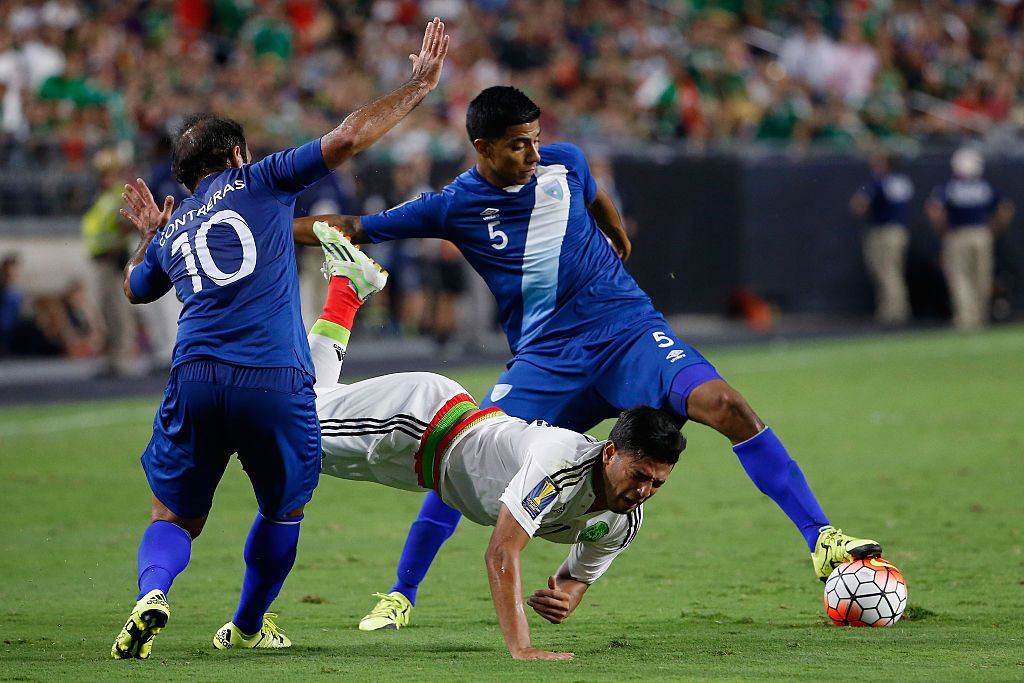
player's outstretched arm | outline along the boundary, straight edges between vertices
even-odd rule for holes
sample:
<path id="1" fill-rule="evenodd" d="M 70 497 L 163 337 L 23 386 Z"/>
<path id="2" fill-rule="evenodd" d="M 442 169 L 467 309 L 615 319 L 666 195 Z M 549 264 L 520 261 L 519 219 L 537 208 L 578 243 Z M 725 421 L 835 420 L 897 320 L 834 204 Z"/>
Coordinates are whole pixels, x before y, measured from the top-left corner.
<path id="1" fill-rule="evenodd" d="M 408 55 L 412 63 L 412 76 L 402 86 L 353 112 L 335 129 L 321 138 L 321 151 L 327 168 L 335 168 L 351 157 L 370 146 L 411 112 L 439 82 L 443 63 L 449 47 L 449 36 L 445 35 L 445 26 L 436 16 L 426 27 L 420 53 Z"/>
<path id="2" fill-rule="evenodd" d="M 503 503 L 485 555 L 485 559 L 492 596 L 499 622 L 510 653 L 516 660 L 568 660 L 574 657 L 573 653 L 544 651 L 532 647 L 522 594 L 520 557 L 522 550 L 530 540 L 529 536 Z"/>
<path id="3" fill-rule="evenodd" d="M 589 584 L 577 580 L 567 574 L 561 573 L 549 577 L 547 589 L 539 589 L 526 601 L 539 615 L 551 623 L 558 624 L 567 619 L 580 603 L 585 592 L 589 588 Z"/>
<path id="4" fill-rule="evenodd" d="M 320 242 L 314 233 L 312 227 L 314 222 L 322 221 L 330 225 L 338 227 L 354 244 L 366 244 L 370 241 L 364 230 L 359 216 L 355 216 L 335 214 L 320 215 L 295 218 L 293 222 L 293 229 L 294 241 L 298 244 L 309 246 L 319 246 Z"/>
<path id="5" fill-rule="evenodd" d="M 598 187 L 594 200 L 587 208 L 590 213 L 594 218 L 600 230 L 609 240 L 622 261 L 627 260 L 631 252 L 631 243 L 622 224 L 621 218 L 610 196 Z"/>

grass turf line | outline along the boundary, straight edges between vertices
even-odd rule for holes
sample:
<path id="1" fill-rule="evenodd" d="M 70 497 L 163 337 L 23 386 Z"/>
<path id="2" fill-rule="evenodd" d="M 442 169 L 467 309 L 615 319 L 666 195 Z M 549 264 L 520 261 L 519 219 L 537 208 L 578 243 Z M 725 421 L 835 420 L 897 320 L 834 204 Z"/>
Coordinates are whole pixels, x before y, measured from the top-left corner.
<path id="1" fill-rule="evenodd" d="M 755 491 L 722 437 L 699 425 L 686 426 L 690 446 L 663 491 L 648 506 L 643 530 L 568 622 L 557 627 L 530 616 L 536 646 L 577 652 L 572 663 L 516 663 L 509 660 L 491 607 L 482 556 L 490 530 L 466 522 L 446 546 L 420 593 L 412 627 L 397 633 L 360 633 L 354 625 L 374 602 L 369 593 L 389 588 L 397 555 L 421 499 L 416 495 L 324 476 L 304 522 L 297 565 L 274 606 L 296 646 L 289 652 L 213 652 L 211 635 L 234 612 L 243 570 L 241 550 L 256 504 L 236 460 L 222 482 L 207 529 L 194 546 L 192 563 L 171 590 L 172 618 L 147 662 L 108 661 L 110 645 L 134 600 L 134 553 L 148 515 L 149 493 L 138 461 L 158 398 L 8 409 L 0 417 L 0 495 L 6 510 L 0 546 L 0 680 L 196 680 L 299 680 L 330 677 L 370 680 L 500 680 L 538 675 L 550 680 L 848 678 L 869 672 L 897 680 L 1018 680 L 1024 676 L 1024 555 L 1020 522 L 1024 495 L 1022 407 L 1024 329 L 1017 326 L 968 336 L 937 332 L 851 341 L 749 348 L 708 353 L 725 377 L 741 390 L 798 459 L 834 524 L 884 542 L 887 557 L 906 573 L 912 616 L 891 629 L 839 629 L 825 624 L 820 591 L 799 535 L 772 502 Z M 536 540 L 524 554 L 525 592 L 542 587 L 568 548 Z M 500 370 L 451 373 L 479 399 Z M 610 422 L 593 431 L 603 437 Z"/>

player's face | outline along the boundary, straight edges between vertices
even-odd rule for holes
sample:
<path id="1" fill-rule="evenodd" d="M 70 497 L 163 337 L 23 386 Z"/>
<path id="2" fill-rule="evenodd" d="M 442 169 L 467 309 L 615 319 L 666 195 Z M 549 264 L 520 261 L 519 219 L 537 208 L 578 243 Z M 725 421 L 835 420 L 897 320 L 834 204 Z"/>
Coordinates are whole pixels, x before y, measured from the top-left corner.
<path id="1" fill-rule="evenodd" d="M 608 510 L 622 515 L 633 510 L 656 493 L 665 482 L 675 465 L 663 463 L 644 457 L 637 457 L 635 452 L 616 449 L 613 443 L 609 442 L 606 446 L 603 456 L 604 484 Z"/>
<path id="2" fill-rule="evenodd" d="M 504 136 L 491 140 L 475 140 L 474 145 L 478 154 L 478 165 L 483 175 L 491 182 L 501 187 L 526 184 L 534 174 L 540 157 L 540 127 L 539 120 L 507 128 Z"/>

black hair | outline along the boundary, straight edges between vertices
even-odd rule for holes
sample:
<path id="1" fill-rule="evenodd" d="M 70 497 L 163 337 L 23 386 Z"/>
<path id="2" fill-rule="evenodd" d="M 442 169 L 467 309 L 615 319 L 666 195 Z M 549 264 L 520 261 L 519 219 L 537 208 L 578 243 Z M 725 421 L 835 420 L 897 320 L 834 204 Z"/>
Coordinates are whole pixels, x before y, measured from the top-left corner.
<path id="1" fill-rule="evenodd" d="M 470 103 L 466 115 L 466 128 L 470 141 L 478 139 L 492 140 L 503 136 L 509 127 L 532 122 L 540 117 L 540 108 L 521 91 L 513 86 L 492 86 L 479 93 Z"/>
<path id="2" fill-rule="evenodd" d="M 230 166 L 232 150 L 236 146 L 240 147 L 243 159 L 247 161 L 246 143 L 242 126 L 236 121 L 209 113 L 199 113 L 188 116 L 178 129 L 173 139 L 171 153 L 172 171 L 175 178 L 192 192 L 201 179 L 211 173 L 226 169 Z"/>
<path id="3" fill-rule="evenodd" d="M 679 456 L 686 446 L 686 439 L 679 429 L 679 421 L 673 414 L 648 406 L 638 406 L 621 413 L 609 436 L 616 448 L 636 453 L 637 457 L 646 457 L 661 463 L 674 465 L 678 462 Z"/>

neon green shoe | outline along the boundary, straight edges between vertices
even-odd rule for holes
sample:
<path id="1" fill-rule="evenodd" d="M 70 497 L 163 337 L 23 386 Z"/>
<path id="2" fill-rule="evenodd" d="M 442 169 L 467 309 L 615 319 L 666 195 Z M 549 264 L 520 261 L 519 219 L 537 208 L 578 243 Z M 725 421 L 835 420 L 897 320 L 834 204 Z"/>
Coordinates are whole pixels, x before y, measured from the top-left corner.
<path id="1" fill-rule="evenodd" d="M 276 623 L 277 614 L 272 613 L 265 613 L 263 621 L 263 625 L 258 633 L 251 635 L 244 635 L 233 622 L 228 622 L 217 631 L 213 639 L 214 649 L 223 650 L 235 648 L 246 649 L 278 649 L 291 647 L 292 643 Z"/>
<path id="2" fill-rule="evenodd" d="M 839 529 L 829 526 L 824 526 L 819 529 L 819 534 L 814 551 L 811 556 L 814 571 L 820 580 L 824 582 L 835 568 L 844 563 L 857 559 L 862 559 L 881 556 L 882 548 L 878 542 L 870 539 L 855 538 L 845 534 Z"/>
<path id="3" fill-rule="evenodd" d="M 365 631 L 372 631 L 384 629 L 397 630 L 409 624 L 413 607 L 411 603 L 402 593 L 395 591 L 388 594 L 378 593 L 372 594 L 380 599 L 374 608 L 359 623 L 359 629 Z"/>
<path id="4" fill-rule="evenodd" d="M 365 301 L 368 297 L 382 289 L 387 282 L 388 274 L 382 267 L 356 247 L 341 231 L 322 221 L 316 221 L 313 225 L 313 232 L 320 241 L 325 255 L 325 263 L 322 269 L 325 278 L 329 279 L 333 276 L 340 276 L 348 278 L 358 297 Z"/>
<path id="5" fill-rule="evenodd" d="M 146 659 L 150 656 L 153 639 L 168 622 L 170 613 L 169 605 L 163 592 L 154 589 L 141 598 L 136 604 L 123 628 L 112 646 L 111 654 L 114 659 L 128 659 L 133 658 Z"/>

